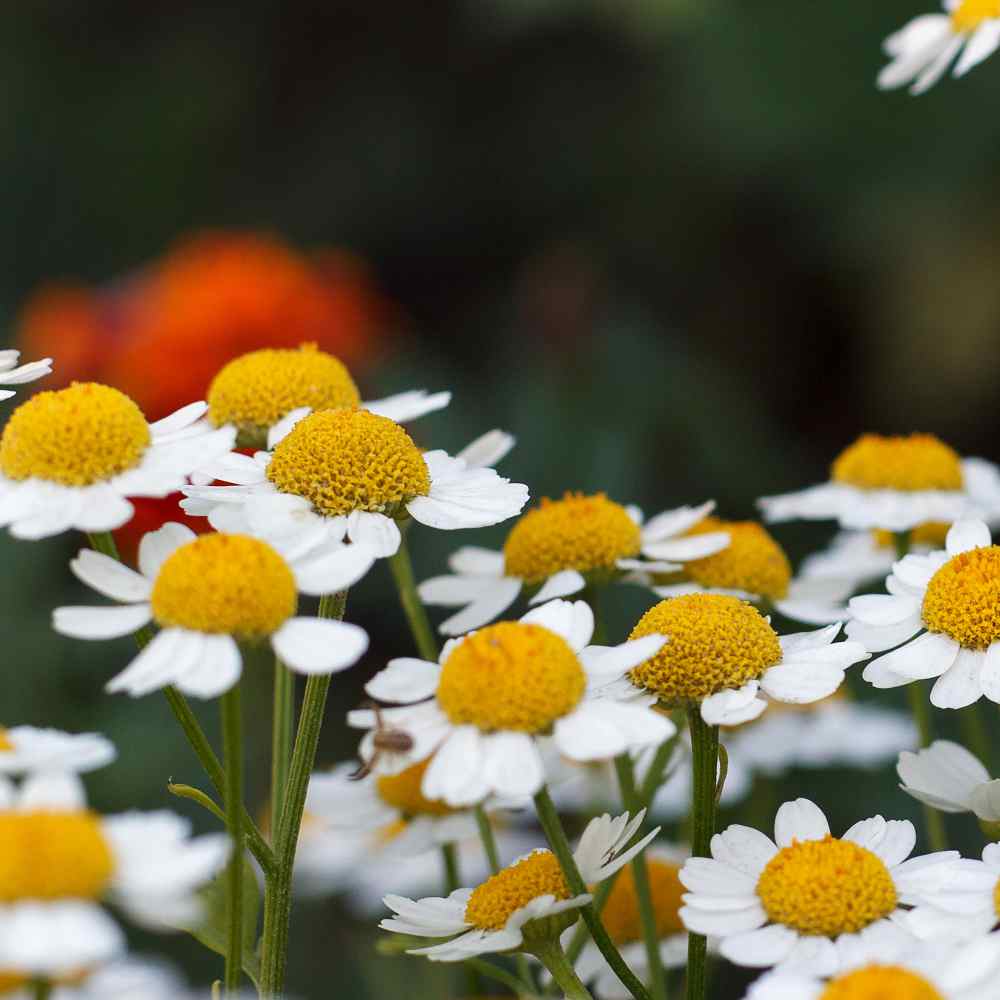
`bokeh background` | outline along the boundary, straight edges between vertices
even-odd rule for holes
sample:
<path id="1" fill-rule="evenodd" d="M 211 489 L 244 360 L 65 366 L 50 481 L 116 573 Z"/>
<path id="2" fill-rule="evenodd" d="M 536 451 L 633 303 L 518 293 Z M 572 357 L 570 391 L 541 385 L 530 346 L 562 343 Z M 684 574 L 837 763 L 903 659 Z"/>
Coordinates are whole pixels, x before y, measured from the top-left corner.
<path id="1" fill-rule="evenodd" d="M 751 516 L 755 497 L 823 479 L 831 457 L 862 430 L 936 432 L 962 452 L 999 459 L 996 371 L 1000 353 L 1000 210 L 995 194 L 1000 155 L 1000 122 L 993 113 L 1000 69 L 995 61 L 918 99 L 874 90 L 881 38 L 925 7 L 917 0 L 811 5 L 787 0 L 431 0 L 418 4 L 358 2 L 130 3 L 108 0 L 35 0 L 0 12 L 0 175 L 7 239 L 0 241 L 0 341 L 58 358 L 47 388 L 76 377 L 101 377 L 131 392 L 152 419 L 199 395 L 226 359 L 256 346 L 316 341 L 348 359 L 369 397 L 413 386 L 456 391 L 452 407 L 419 423 L 419 439 L 455 449 L 493 425 L 513 430 L 520 443 L 502 469 L 541 496 L 595 488 L 653 510 L 715 496 L 725 517 Z M 160 700 L 107 698 L 100 688 L 128 657 L 128 643 L 85 646 L 50 634 L 49 609 L 84 597 L 65 569 L 76 540 L 17 543 L 0 538 L 4 720 L 108 731 L 123 750 L 121 762 L 89 782 L 102 809 L 168 806 L 167 778 L 198 782 L 197 767 Z M 373 925 L 357 922 L 334 900 L 297 910 L 291 986 L 303 997 L 447 996 L 456 979 L 415 959 L 373 960 Z M 329 763 L 352 753 L 340 711 L 359 702 L 363 679 L 410 643 L 383 566 L 351 594 L 351 615 L 375 636 L 363 667 L 338 681 L 320 757 Z M 818 798 L 840 828 L 872 812 L 917 817 L 888 771 L 872 774 L 793 772 L 784 789 Z M 168 951 L 197 980 L 208 981 L 218 968 L 192 941 L 136 938 L 137 947 Z M 452 538 L 414 532 L 418 577 L 441 572 Z M 779 536 L 796 558 L 830 538 L 828 527 L 782 527 Z M 623 587 L 611 611 L 621 632 L 649 599 Z M 264 792 L 266 730 L 253 750 L 255 793 Z M 719 970 L 718 997 L 740 996 L 742 974 Z M 977 845 L 975 829 L 956 821 L 955 839 Z M 251 694 L 263 704 L 268 680 L 262 667 Z M 473 539 L 499 543 L 503 529 Z"/>

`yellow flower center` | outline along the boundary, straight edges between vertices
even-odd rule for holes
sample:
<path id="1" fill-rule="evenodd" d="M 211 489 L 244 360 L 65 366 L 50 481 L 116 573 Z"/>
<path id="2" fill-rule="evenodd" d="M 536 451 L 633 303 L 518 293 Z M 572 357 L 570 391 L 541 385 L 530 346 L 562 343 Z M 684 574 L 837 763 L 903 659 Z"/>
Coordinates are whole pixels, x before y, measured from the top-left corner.
<path id="1" fill-rule="evenodd" d="M 454 647 L 443 666 L 437 692 L 438 704 L 455 725 L 472 724 L 485 731 L 503 730 L 536 733 L 547 731 L 553 723 L 576 707 L 586 689 L 586 675 L 576 654 L 563 638 L 543 626 L 516 622 L 501 622 L 472 633 Z"/>
<path id="2" fill-rule="evenodd" d="M 571 894 L 555 856 L 549 850 L 537 850 L 517 863 L 500 871 L 478 887 L 469 898 L 465 911 L 465 920 L 476 928 L 495 931 L 503 929 L 511 915 L 537 897 L 551 894 L 557 900 L 569 899 Z"/>
<path id="3" fill-rule="evenodd" d="M 1000 18 L 1000 0 L 963 0 L 951 14 L 952 27 L 955 32 L 959 33 L 975 31 L 985 20 Z"/>
<path id="4" fill-rule="evenodd" d="M 998 879 L 994 887 L 993 896 L 994 911 L 997 917 L 1000 918 L 1000 879 Z"/>
<path id="5" fill-rule="evenodd" d="M 275 449 L 267 471 L 268 478 L 282 492 L 301 496 L 309 500 L 318 513 L 329 516 L 347 515 L 356 509 L 392 514 L 407 500 L 430 493 L 430 480 L 426 462 L 407 432 L 392 420 L 361 409 L 341 409 L 317 412 L 305 417 Z"/>
<path id="6" fill-rule="evenodd" d="M 952 558 L 935 573 L 928 584 L 923 601 L 922 618 L 929 631 L 944 633 L 967 649 L 984 649 L 1000 637 L 1000 547 L 994 545 L 962 553 Z"/>
<path id="7" fill-rule="evenodd" d="M 541 582 L 557 572 L 572 569 L 582 573 L 600 571 L 613 572 L 619 559 L 637 555 L 640 548 L 640 529 L 622 506 L 610 500 L 602 493 L 591 495 L 566 493 L 561 500 L 543 499 L 538 507 L 527 512 L 513 527 L 504 546 L 505 568 L 507 574 L 533 584 Z"/>
<path id="8" fill-rule="evenodd" d="M 11 480 L 38 478 L 67 486 L 82 487 L 112 478 L 138 465 L 151 439 L 148 425 L 140 409 L 129 397 L 115 389 L 94 383 L 75 383 L 66 389 L 39 393 L 16 409 L 4 429 L 0 444 L 0 472 Z"/>
<path id="9" fill-rule="evenodd" d="M 780 661 L 781 649 L 777 635 L 762 615 L 751 605 L 734 597 L 710 594 L 692 594 L 662 601 L 646 612 L 631 632 L 631 640 L 658 632 L 670 639 L 658 653 L 631 671 L 629 675 L 634 684 L 655 693 L 667 704 L 696 703 L 723 690 L 740 688 Z"/>
<path id="10" fill-rule="evenodd" d="M 209 418 L 214 425 L 234 424 L 245 437 L 259 439 L 275 424 L 291 411 L 303 407 L 319 410 L 358 406 L 360 394 L 346 367 L 335 357 L 318 349 L 316 343 L 307 343 L 296 349 L 263 349 L 243 355 L 226 364 L 213 380 L 208 390 Z"/>
<path id="11" fill-rule="evenodd" d="M 31 977 L 17 973 L 4 973 L 0 972 L 0 995 L 12 993 L 29 985 L 31 981 Z"/>
<path id="12" fill-rule="evenodd" d="M 915 545 L 925 545 L 937 549 L 944 548 L 946 537 L 951 525 L 945 522 L 926 522 L 915 527 L 910 534 L 910 542 Z M 872 533 L 877 545 L 883 548 L 895 548 L 895 539 L 892 532 L 884 529 L 875 529 Z"/>
<path id="13" fill-rule="evenodd" d="M 891 913 L 897 906 L 897 893 L 891 876 L 885 865 L 874 853 L 849 841 L 839 840 L 828 835 L 821 840 L 797 841 L 779 851 L 766 866 L 758 881 L 757 893 L 770 920 L 792 928 L 803 934 L 830 937 L 856 932 Z"/>
<path id="14" fill-rule="evenodd" d="M 154 618 L 163 627 L 179 627 L 209 634 L 229 634 L 244 640 L 260 639 L 273 633 L 297 611 L 297 591 L 294 577 L 285 560 L 267 544 L 251 537 L 239 535 L 209 534 L 200 537 L 180 547 L 165 560 L 154 583 L 151 600 Z"/>
<path id="15" fill-rule="evenodd" d="M 942 994 L 924 977 L 902 967 L 885 965 L 871 965 L 832 979 L 820 995 L 819 1000 L 944 1000 Z"/>
<path id="16" fill-rule="evenodd" d="M 836 481 L 864 489 L 890 489 L 900 491 L 947 490 L 960 490 L 963 485 L 961 462 L 956 452 L 933 435 L 923 434 L 912 434 L 908 436 L 886 436 L 866 433 L 838 456 L 832 467 L 832 477 Z"/>
<path id="17" fill-rule="evenodd" d="M 7 729 L 3 727 L 0 727 L 0 752 L 11 752 L 15 750 L 14 744 L 10 740 Z"/>
<path id="18" fill-rule="evenodd" d="M 441 816 L 451 814 L 454 810 L 442 801 L 428 799 L 421 793 L 421 786 L 424 775 L 433 757 L 407 768 L 398 774 L 381 776 L 376 779 L 376 788 L 379 796 L 387 804 L 397 809 L 405 816 L 424 815 Z"/>
<path id="19" fill-rule="evenodd" d="M 103 895 L 114 873 L 114 857 L 102 831 L 99 817 L 89 812 L 36 811 L 0 813 L 0 903 L 12 903 L 24 900 L 97 899 Z"/>
<path id="20" fill-rule="evenodd" d="M 679 916 L 679 910 L 682 904 L 682 896 L 686 891 L 679 879 L 679 866 L 656 858 L 647 858 L 646 865 L 648 873 L 657 934 L 660 939 L 684 932 L 684 926 Z M 602 921 L 615 944 L 620 946 L 643 939 L 643 930 L 632 867 L 628 865 L 620 874 L 614 883 L 602 913 Z"/>
<path id="21" fill-rule="evenodd" d="M 689 536 L 720 531 L 728 532 L 731 540 L 728 547 L 710 556 L 686 563 L 684 568 L 691 579 L 706 587 L 741 590 L 773 600 L 778 600 L 786 597 L 792 574 L 790 563 L 781 547 L 763 526 L 753 521 L 731 522 L 709 517 L 688 531 Z"/>

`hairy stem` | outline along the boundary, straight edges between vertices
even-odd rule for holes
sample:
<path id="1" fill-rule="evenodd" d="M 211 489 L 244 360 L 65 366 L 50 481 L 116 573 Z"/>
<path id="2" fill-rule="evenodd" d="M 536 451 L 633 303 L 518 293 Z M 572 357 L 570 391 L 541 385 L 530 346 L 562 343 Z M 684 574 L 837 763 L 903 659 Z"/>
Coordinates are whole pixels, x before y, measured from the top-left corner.
<path id="1" fill-rule="evenodd" d="M 227 995 L 233 995 L 239 988 L 242 972 L 243 920 L 243 893 L 242 889 L 244 854 L 244 839 L 242 827 L 243 803 L 243 750 L 240 687 L 238 682 L 221 697 L 221 708 L 224 745 L 225 775 L 225 805 L 226 826 L 232 842 L 232 855 L 228 866 L 226 891 L 227 937 L 224 984 Z"/>

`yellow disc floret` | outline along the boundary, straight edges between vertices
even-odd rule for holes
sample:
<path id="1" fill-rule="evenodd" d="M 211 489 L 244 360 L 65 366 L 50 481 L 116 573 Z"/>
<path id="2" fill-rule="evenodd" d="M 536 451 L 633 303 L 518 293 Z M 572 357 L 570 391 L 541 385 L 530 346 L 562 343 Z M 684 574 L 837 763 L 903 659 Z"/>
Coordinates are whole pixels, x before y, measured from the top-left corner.
<path id="1" fill-rule="evenodd" d="M 161 627 L 178 627 L 211 634 L 229 634 L 241 639 L 254 640 L 270 635 L 296 613 L 297 591 L 294 576 L 284 559 L 266 543 L 250 537 L 239 535 L 211 534 L 202 536 L 180 547 L 165 560 L 153 585 L 151 601 L 154 618 Z"/>
<path id="2" fill-rule="evenodd" d="M 12 993 L 30 985 L 32 977 L 18 973 L 0 973 L 0 996 Z"/>
<path id="3" fill-rule="evenodd" d="M 732 522 L 710 517 L 705 519 L 687 533 L 693 535 L 724 531 L 730 535 L 730 544 L 720 552 L 685 563 L 685 570 L 691 579 L 706 587 L 745 591 L 774 601 L 786 597 L 792 573 L 790 564 L 782 548 L 762 525 L 752 521 Z"/>
<path id="4" fill-rule="evenodd" d="M 505 571 L 509 575 L 533 584 L 540 583 L 556 572 L 573 569 L 581 573 L 614 571 L 618 560 L 637 555 L 640 548 L 640 529 L 622 506 L 610 500 L 602 493 L 591 495 L 566 493 L 561 500 L 543 499 L 538 507 L 528 512 L 514 525 L 504 546 Z"/>
<path id="5" fill-rule="evenodd" d="M 864 489 L 888 489 L 900 491 L 947 490 L 960 490 L 964 484 L 960 459 L 956 452 L 933 435 L 917 434 L 906 436 L 886 436 L 866 433 L 838 456 L 832 467 L 832 478 L 836 481 Z"/>
<path id="6" fill-rule="evenodd" d="M 682 896 L 686 891 L 679 879 L 680 866 L 657 858 L 647 858 L 646 863 L 658 939 L 684 932 L 684 926 L 679 916 L 679 910 L 682 904 Z M 604 925 L 615 944 L 621 946 L 643 939 L 643 930 L 632 866 L 627 866 L 620 874 L 614 883 L 601 915 Z"/>
<path id="7" fill-rule="evenodd" d="M 6 728 L 0 726 L 0 752 L 11 752 L 15 750 L 15 746 L 10 739 Z"/>
<path id="8" fill-rule="evenodd" d="M 898 966 L 873 964 L 832 979 L 820 995 L 818 1000 L 944 1000 L 943 995 L 923 976 Z"/>
<path id="9" fill-rule="evenodd" d="M 438 816 L 448 815 L 454 810 L 442 801 L 428 799 L 421 793 L 421 786 L 424 775 L 433 758 L 429 758 L 393 775 L 384 775 L 376 778 L 376 787 L 379 797 L 387 804 L 397 809 L 405 816 L 425 815 Z"/>
<path id="10" fill-rule="evenodd" d="M 959 33 L 966 33 L 974 31 L 985 21 L 1000 18 L 1000 0 L 962 0 L 952 12 L 951 19 L 953 30 Z"/>
<path id="11" fill-rule="evenodd" d="M 485 731 L 508 730 L 535 733 L 547 731 L 556 720 L 572 711 L 580 701 L 586 687 L 586 675 L 575 652 L 562 637 L 542 626 L 516 622 L 502 622 L 482 629 L 464 639 L 454 647 L 443 666 L 437 693 L 438 704 L 455 725 L 472 724 Z"/>
<path id="12" fill-rule="evenodd" d="M 317 412 L 305 417 L 275 449 L 267 471 L 268 478 L 281 492 L 299 495 L 310 501 L 317 512 L 329 516 L 345 515 L 357 510 L 393 514 L 406 500 L 429 494 L 430 480 L 426 462 L 407 432 L 392 420 L 361 409 L 342 409 Z"/>
<path id="13" fill-rule="evenodd" d="M 556 858 L 549 850 L 537 850 L 527 857 L 495 874 L 472 893 L 465 908 L 465 920 L 476 928 L 495 931 L 503 929 L 511 915 L 537 897 L 551 895 L 558 901 L 572 897 Z"/>
<path id="14" fill-rule="evenodd" d="M 806 935 L 833 937 L 846 933 L 856 933 L 872 923 L 889 915 L 897 906 L 897 894 L 891 875 L 883 862 L 872 852 L 856 844 L 827 835 L 823 840 L 797 841 L 779 851 L 768 863 L 758 881 L 757 892 L 763 907 L 771 921 L 790 927 Z"/>
<path id="15" fill-rule="evenodd" d="M 936 549 L 944 548 L 947 535 L 951 525 L 945 522 L 925 522 L 912 529 L 909 538 L 909 542 L 914 545 L 926 545 Z M 893 548 L 895 544 L 895 537 L 892 532 L 884 529 L 874 529 L 873 535 L 878 546 L 884 548 Z"/>
<path id="16" fill-rule="evenodd" d="M 90 812 L 27 811 L 0 813 L 0 903 L 12 903 L 24 900 L 93 899 L 101 897 L 109 885 L 114 869 L 113 855 L 102 831 L 99 818 Z"/>
<path id="17" fill-rule="evenodd" d="M 243 434 L 253 437 L 263 434 L 292 410 L 304 407 L 319 410 L 358 406 L 360 399 L 358 389 L 345 366 L 335 357 L 318 349 L 316 344 L 310 342 L 295 349 L 263 349 L 243 355 L 226 364 L 213 380 L 208 391 L 209 419 L 216 427 L 232 423 Z"/>
<path id="18" fill-rule="evenodd" d="M 149 427 L 140 409 L 129 397 L 115 389 L 94 383 L 75 383 L 66 389 L 39 393 L 16 409 L 4 429 L 0 444 L 0 473 L 12 480 L 38 478 L 67 486 L 82 487 L 112 478 L 138 465 L 151 440 Z"/>
<path id="19" fill-rule="evenodd" d="M 687 704 L 699 702 L 725 689 L 735 689 L 760 676 L 782 658 L 779 638 L 764 617 L 749 603 L 730 596 L 699 593 L 664 600 L 646 612 L 631 632 L 631 640 L 658 632 L 669 639 L 658 653 L 631 671 L 629 675 L 633 683 L 658 695 L 667 704 Z"/>
<path id="20" fill-rule="evenodd" d="M 929 631 L 944 633 L 967 649 L 985 649 L 1000 637 L 1000 547 L 994 545 L 964 552 L 952 558 L 939 569 L 930 580 L 924 596 L 922 611 L 923 620 Z"/>

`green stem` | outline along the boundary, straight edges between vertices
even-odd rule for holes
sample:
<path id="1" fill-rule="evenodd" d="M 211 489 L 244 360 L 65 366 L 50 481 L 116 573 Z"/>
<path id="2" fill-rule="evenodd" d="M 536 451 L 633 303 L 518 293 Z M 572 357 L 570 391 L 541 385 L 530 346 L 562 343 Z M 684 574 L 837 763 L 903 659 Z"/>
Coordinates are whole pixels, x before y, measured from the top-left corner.
<path id="1" fill-rule="evenodd" d="M 664 772 L 672 756 L 678 741 L 680 730 L 674 736 L 659 746 L 651 762 L 641 787 L 641 806 L 647 809 L 651 807 L 653 800 L 663 781 Z"/>
<path id="2" fill-rule="evenodd" d="M 243 888 L 244 838 L 242 828 L 243 802 L 243 749 L 240 686 L 238 682 L 221 697 L 221 704 L 225 767 L 225 802 L 226 824 L 233 846 L 227 873 L 227 944 L 224 982 L 226 994 L 233 995 L 239 988 L 242 971 L 243 918 Z"/>
<path id="3" fill-rule="evenodd" d="M 588 891 L 578 869 L 556 809 L 545 785 L 534 797 L 537 814 L 552 850 L 559 862 L 569 889 L 573 895 L 583 894 Z M 608 935 L 591 901 L 580 910 L 595 943 L 611 968 L 636 1000 L 651 1000 L 649 993 L 628 967 Z"/>
<path id="4" fill-rule="evenodd" d="M 496 874 L 500 869 L 499 855 L 494 832 L 482 804 L 475 806 L 475 816 L 478 830 L 490 868 L 492 874 Z"/>
<path id="5" fill-rule="evenodd" d="M 919 681 L 912 681 L 906 687 L 910 710 L 916 724 L 921 748 L 929 747 L 933 739 L 930 709 L 930 705 L 924 685 Z M 947 840 L 942 814 L 930 806 L 923 804 L 923 810 L 929 843 L 933 851 L 940 851 L 947 848 Z"/>
<path id="6" fill-rule="evenodd" d="M 164 688 L 164 694 L 173 713 L 212 784 L 220 795 L 224 795 L 225 779 L 223 769 L 196 717 L 184 696 L 170 685 Z M 245 808 L 242 823 L 247 841 L 247 845 L 265 872 L 273 866 L 273 855 L 271 849 Z M 108 532 L 88 534 L 88 538 L 93 549 L 118 560 L 119 555 L 113 536 Z M 135 635 L 140 649 L 148 644 L 153 635 L 151 627 L 147 625 Z"/>
<path id="7" fill-rule="evenodd" d="M 468 968 L 486 978 L 492 979 L 505 985 L 518 996 L 534 996 L 534 987 L 501 967 L 482 959 L 471 958 L 464 960 L 463 964 Z"/>
<path id="8" fill-rule="evenodd" d="M 401 602 L 420 656 L 429 662 L 438 662 L 438 647 L 424 607 L 418 596 L 407 540 L 407 534 L 404 525 L 399 548 L 389 560 L 390 566 L 397 588 Z"/>
<path id="9" fill-rule="evenodd" d="M 293 675 L 276 654 L 274 666 L 274 692 L 272 734 L 271 815 L 271 832 L 273 838 L 278 818 L 281 814 L 291 758 L 293 740 L 295 687 Z"/>
<path id="10" fill-rule="evenodd" d="M 295 857 L 309 779 L 314 764 L 330 682 L 330 675 L 312 675 L 307 680 L 289 771 L 282 812 L 275 820 L 274 851 L 274 866 L 265 886 L 263 935 L 261 941 L 260 996 L 269 999 L 282 996 L 286 971 L 292 899 L 291 891 Z M 347 596 L 346 592 L 325 596 L 320 600 L 319 617 L 339 620 L 343 618 Z"/>
<path id="11" fill-rule="evenodd" d="M 52 994 L 52 985 L 50 981 L 42 978 L 38 978 L 32 982 L 32 992 L 33 1000 L 48 1000 Z"/>
<path id="12" fill-rule="evenodd" d="M 572 964 L 570 964 L 557 939 L 544 946 L 540 946 L 533 952 L 551 974 L 554 982 L 562 989 L 566 1000 L 593 1000 L 592 994 L 578 977 Z"/>
<path id="13" fill-rule="evenodd" d="M 460 874 L 456 848 L 453 842 L 441 845 L 441 852 L 443 865 L 446 896 L 461 887 Z"/>
<path id="14" fill-rule="evenodd" d="M 702 718 L 699 705 L 689 708 L 688 715 L 692 746 L 692 857 L 709 857 L 711 838 L 714 832 L 718 758 L 718 727 L 707 725 Z M 707 941 L 703 935 L 688 933 L 687 1000 L 706 1000 L 706 965 Z"/>
<path id="15" fill-rule="evenodd" d="M 981 761 L 992 772 L 992 756 L 990 739 L 986 724 L 982 714 L 982 704 L 978 701 L 959 712 L 959 720 L 963 741 L 966 745 Z"/>
<path id="16" fill-rule="evenodd" d="M 666 1000 L 666 979 L 660 951 L 660 945 L 646 859 L 644 851 L 631 860 L 631 864 L 646 954 L 650 972 L 650 992 L 654 1000 Z M 627 752 L 615 758 L 615 766 L 624 808 L 634 815 L 642 808 L 636 788 L 633 763 Z"/>

